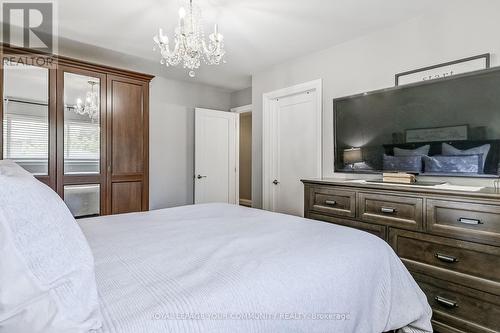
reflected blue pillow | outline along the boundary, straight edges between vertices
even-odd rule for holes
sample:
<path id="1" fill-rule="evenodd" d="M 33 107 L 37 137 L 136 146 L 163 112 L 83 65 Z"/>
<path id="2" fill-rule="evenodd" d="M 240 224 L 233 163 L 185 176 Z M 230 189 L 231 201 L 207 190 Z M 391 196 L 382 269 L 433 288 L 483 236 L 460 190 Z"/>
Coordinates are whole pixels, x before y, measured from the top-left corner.
<path id="1" fill-rule="evenodd" d="M 459 173 L 478 174 L 482 173 L 482 165 L 483 163 L 482 154 L 478 155 L 460 155 L 450 156 L 438 155 L 429 157 L 428 155 L 423 157 L 425 168 L 425 173 Z"/>
<path id="2" fill-rule="evenodd" d="M 481 168 L 480 172 L 483 173 L 486 160 L 488 155 L 491 148 L 491 144 L 487 144 L 480 146 L 464 150 L 458 149 L 446 143 L 442 143 L 442 155 L 452 156 L 465 155 L 482 155 L 482 159 Z"/>
<path id="3" fill-rule="evenodd" d="M 422 170 L 422 156 L 396 156 L 384 155 L 383 162 L 383 171 L 400 171 L 416 173 L 420 173 Z"/>

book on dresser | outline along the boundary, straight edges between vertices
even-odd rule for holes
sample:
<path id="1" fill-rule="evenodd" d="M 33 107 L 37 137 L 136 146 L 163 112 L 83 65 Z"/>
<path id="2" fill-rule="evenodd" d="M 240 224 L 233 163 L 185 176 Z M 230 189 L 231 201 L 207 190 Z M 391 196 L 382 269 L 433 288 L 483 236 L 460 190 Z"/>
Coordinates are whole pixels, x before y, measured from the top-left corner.
<path id="1" fill-rule="evenodd" d="M 412 174 L 404 173 L 383 173 L 383 182 L 393 183 L 412 184 L 416 182 L 416 176 Z"/>
<path id="2" fill-rule="evenodd" d="M 356 182 L 329 180 L 301 180 L 304 184 L 305 217 L 358 229 L 374 234 L 390 244 L 426 295 L 433 310 L 432 322 L 435 330 L 442 333 L 500 332 L 500 191 L 490 188 L 474 191 L 453 191 L 430 187 L 422 187 L 363 182 Z"/>

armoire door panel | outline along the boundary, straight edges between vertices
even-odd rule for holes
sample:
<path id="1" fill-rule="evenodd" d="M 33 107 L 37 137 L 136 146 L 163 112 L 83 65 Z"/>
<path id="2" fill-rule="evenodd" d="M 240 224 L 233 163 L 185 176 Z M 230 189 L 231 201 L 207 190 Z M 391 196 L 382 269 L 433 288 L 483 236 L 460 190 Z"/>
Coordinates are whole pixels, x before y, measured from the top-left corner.
<path id="1" fill-rule="evenodd" d="M 125 182 L 121 183 L 113 183 L 111 191 L 112 203 L 111 205 L 112 209 L 112 214 L 117 214 L 134 212 L 138 212 L 142 210 L 142 182 Z"/>
<path id="2" fill-rule="evenodd" d="M 143 86 L 136 84 L 122 81 L 114 79 L 111 84 L 112 122 L 112 139 L 112 174 L 115 175 L 135 173 L 142 173 L 144 170 L 143 157 L 144 142 L 143 123 Z"/>
<path id="3" fill-rule="evenodd" d="M 149 134 L 148 130 L 149 116 L 148 110 L 149 88 L 148 82 L 121 76 L 108 75 L 107 79 L 108 97 L 108 126 L 107 130 L 108 140 L 108 191 L 107 200 L 110 214 L 149 210 L 148 190 L 148 146 Z"/>

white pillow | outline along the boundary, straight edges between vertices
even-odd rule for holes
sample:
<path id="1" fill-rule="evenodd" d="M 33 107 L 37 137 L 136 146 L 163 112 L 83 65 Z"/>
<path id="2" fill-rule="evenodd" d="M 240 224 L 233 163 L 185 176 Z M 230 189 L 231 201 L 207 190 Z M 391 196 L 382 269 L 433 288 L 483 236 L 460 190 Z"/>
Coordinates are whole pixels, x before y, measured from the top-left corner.
<path id="1" fill-rule="evenodd" d="M 394 148 L 394 156 L 402 157 L 403 156 L 428 156 L 429 154 L 430 149 L 430 145 L 426 145 L 415 149 L 408 149 Z"/>
<path id="2" fill-rule="evenodd" d="M 18 166 L 9 161 L 0 161 L 0 249 L 1 253 L 0 268 L 0 332 L 32 333 L 41 332 L 87 332 L 102 327 L 102 319 L 98 301 L 93 259 L 89 246 L 78 225 L 63 202 L 56 193 Z"/>
<path id="3" fill-rule="evenodd" d="M 32 175 L 27 171 L 23 168 L 18 165 L 14 162 L 10 160 L 0 160 L 0 175 L 7 176 L 21 176 L 32 177 Z"/>

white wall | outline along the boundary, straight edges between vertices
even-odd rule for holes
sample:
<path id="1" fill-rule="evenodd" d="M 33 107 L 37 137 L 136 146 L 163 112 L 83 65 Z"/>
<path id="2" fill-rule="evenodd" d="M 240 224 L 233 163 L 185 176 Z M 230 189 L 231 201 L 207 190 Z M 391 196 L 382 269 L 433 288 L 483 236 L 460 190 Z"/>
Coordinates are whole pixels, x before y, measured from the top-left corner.
<path id="1" fill-rule="evenodd" d="M 235 108 L 237 107 L 244 106 L 252 104 L 252 88 L 250 87 L 242 90 L 231 92 L 231 108 Z"/>
<path id="2" fill-rule="evenodd" d="M 223 110 L 229 110 L 230 106 L 231 94 L 225 90 L 205 85 L 173 80 L 157 77 L 151 82 L 150 105 L 150 209 L 156 209 L 184 205 L 193 203 L 194 151 L 194 107 Z"/>
<path id="3" fill-rule="evenodd" d="M 500 25 L 500 1 L 493 0 L 457 1 L 457 5 L 443 13 L 433 14 L 410 21 L 325 50 L 317 53 L 299 58 L 253 75 L 252 81 L 253 119 L 253 171 L 252 192 L 254 208 L 262 206 L 262 94 L 268 92 L 319 78 L 323 78 L 323 176 L 333 178 L 333 98 L 394 86 L 394 74 L 409 70 L 484 53 L 492 53 L 492 66 L 500 66 L 500 41 L 499 37 Z M 468 183 L 481 181 L 460 178 L 450 179 L 453 183 Z M 486 186 L 492 186 L 491 181 L 484 181 Z"/>

